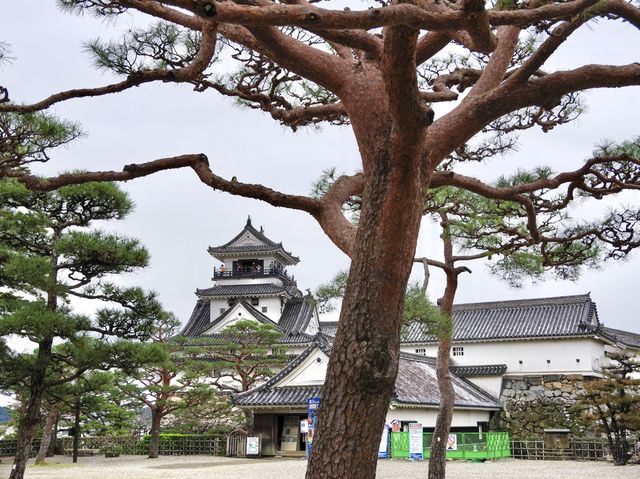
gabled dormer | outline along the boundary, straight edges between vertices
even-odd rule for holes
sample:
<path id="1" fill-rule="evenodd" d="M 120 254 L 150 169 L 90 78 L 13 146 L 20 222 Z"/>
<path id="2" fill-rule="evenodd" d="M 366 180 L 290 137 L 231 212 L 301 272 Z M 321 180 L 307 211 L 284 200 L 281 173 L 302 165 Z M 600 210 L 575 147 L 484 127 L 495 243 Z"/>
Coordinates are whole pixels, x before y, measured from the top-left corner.
<path id="1" fill-rule="evenodd" d="M 249 320 L 264 324 L 270 324 L 276 327 L 276 323 L 267 316 L 263 314 L 252 306 L 246 301 L 241 301 L 229 308 L 212 322 L 207 325 L 204 329 L 199 332 L 199 335 L 209 335 L 221 333 L 226 328 L 241 320 Z"/>

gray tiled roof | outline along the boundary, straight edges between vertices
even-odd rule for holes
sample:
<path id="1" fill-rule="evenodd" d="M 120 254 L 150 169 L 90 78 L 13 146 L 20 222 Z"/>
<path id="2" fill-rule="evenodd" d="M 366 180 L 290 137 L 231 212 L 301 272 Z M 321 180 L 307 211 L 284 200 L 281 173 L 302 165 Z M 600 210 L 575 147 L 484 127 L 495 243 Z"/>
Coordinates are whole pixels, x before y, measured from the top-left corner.
<path id="1" fill-rule="evenodd" d="M 257 252 L 279 252 L 283 257 L 287 259 L 293 264 L 299 263 L 299 258 L 294 256 L 289 252 L 284 249 L 282 243 L 276 243 L 265 236 L 262 232 L 257 230 L 253 226 L 249 217 L 243 230 L 230 241 L 223 245 L 215 247 L 209 247 L 208 252 L 214 256 L 217 254 L 227 255 Z M 237 241 L 248 232 L 264 244 L 261 245 L 231 246 Z"/>
<path id="2" fill-rule="evenodd" d="M 583 295 L 534 299 L 464 304 L 454 306 L 453 315 L 453 342 L 479 340 L 575 336 L 592 335 L 598 326 L 596 306 L 587 293 Z M 402 340 L 406 343 L 436 342 L 435 337 L 427 335 L 419 323 L 412 323 Z"/>
<path id="3" fill-rule="evenodd" d="M 275 295 L 280 294 L 286 291 L 286 287 L 268 283 L 263 284 L 231 285 L 217 285 L 213 287 L 205 289 L 197 289 L 195 293 L 199 296 L 214 297 L 240 297 L 266 295 Z"/>
<path id="4" fill-rule="evenodd" d="M 233 308 L 229 308 L 223 313 L 212 321 L 210 321 L 210 306 L 208 301 L 204 300 L 198 300 L 196 307 L 189 321 L 182 332 L 182 336 L 193 337 L 201 336 L 207 330 L 218 324 L 226 318 L 231 312 Z M 256 309 L 247 302 L 243 300 L 240 304 L 259 322 L 263 324 L 271 324 L 279 331 L 278 325 L 265 315 Z"/>
<path id="5" fill-rule="evenodd" d="M 238 394 L 234 396 L 234 402 L 239 405 L 256 405 L 261 404 L 259 399 L 268 397 L 271 405 L 279 404 L 286 405 L 294 404 L 277 401 L 289 401 L 292 393 L 288 388 L 275 388 L 274 386 L 289 374 L 297 367 L 317 348 L 324 352 L 329 357 L 333 339 L 321 333 L 319 333 L 311 339 L 311 343 L 302 353 L 298 355 L 280 371 L 261 386 L 243 393 Z M 296 404 L 306 405 L 306 399 L 313 396 L 309 396 L 303 398 L 295 396 L 304 401 Z M 321 388 L 321 386 L 316 387 Z"/>
<path id="6" fill-rule="evenodd" d="M 417 355 L 401 353 L 398 374 L 396 379 L 393 400 L 398 403 L 413 404 L 429 406 L 436 406 L 440 404 L 435 365 L 435 359 Z M 494 397 L 469 381 L 457 376 L 453 371 L 450 375 L 455 397 L 454 406 L 460 408 L 476 408 L 499 409 L 500 405 Z"/>
<path id="7" fill-rule="evenodd" d="M 304 298 L 293 298 L 287 302 L 278 323 L 281 329 L 286 332 L 293 335 L 304 333 L 314 316 L 315 308 L 314 304 Z"/>
<path id="8" fill-rule="evenodd" d="M 195 336 L 201 331 L 205 329 L 206 326 L 210 324 L 210 305 L 209 301 L 203 300 L 198 300 L 189 320 L 182 331 L 182 335 L 190 337 Z"/>
<path id="9" fill-rule="evenodd" d="M 300 333 L 296 334 L 290 333 L 285 333 L 279 338 L 278 343 L 283 344 L 301 344 L 305 345 L 311 342 L 314 336 L 308 334 Z"/>
<path id="10" fill-rule="evenodd" d="M 275 387 L 297 367 L 318 347 L 329 356 L 332 339 L 321 333 L 315 336 L 311 345 L 302 353 L 294 359 L 281 371 L 260 387 L 234 396 L 234 402 L 241 406 L 274 406 L 278 405 L 287 406 L 306 406 L 306 400 L 311 397 L 321 397 L 321 386 L 297 386 Z M 407 404 L 436 407 L 439 403 L 439 396 L 436 377 L 434 358 L 401 353 L 399 370 L 392 400 L 399 404 Z M 451 374 L 455 397 L 455 407 L 460 408 L 491 409 L 499 409 L 499 405 L 496 399 L 469 381 Z"/>
<path id="11" fill-rule="evenodd" d="M 498 364 L 494 365 L 482 365 L 460 366 L 450 366 L 450 371 L 461 377 L 493 376 L 501 376 L 506 372 L 507 366 L 504 364 Z"/>
<path id="12" fill-rule="evenodd" d="M 640 334 L 607 327 L 601 327 L 601 334 L 605 337 L 613 341 L 635 349 L 640 349 Z"/>
<path id="13" fill-rule="evenodd" d="M 239 405 L 244 406 L 302 406 L 306 407 L 308 398 L 321 397 L 322 389 L 321 385 L 315 386 L 292 386 L 268 389 L 263 389 L 257 388 L 253 393 L 242 397 L 236 396 L 234 402 Z"/>
<path id="14" fill-rule="evenodd" d="M 337 331 L 338 323 L 337 321 L 330 321 L 332 322 L 324 321 L 320 321 L 320 331 L 330 336 L 336 337 L 335 336 Z"/>

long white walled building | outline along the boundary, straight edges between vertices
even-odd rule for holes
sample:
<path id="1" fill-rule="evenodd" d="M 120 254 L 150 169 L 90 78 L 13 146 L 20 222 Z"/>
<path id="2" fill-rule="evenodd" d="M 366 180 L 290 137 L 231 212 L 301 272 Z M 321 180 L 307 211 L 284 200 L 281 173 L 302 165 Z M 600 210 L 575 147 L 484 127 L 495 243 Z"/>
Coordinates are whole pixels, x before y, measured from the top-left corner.
<path id="1" fill-rule="evenodd" d="M 605 327 L 598 318 L 596 306 L 589 294 L 572 296 L 455 305 L 453 313 L 452 374 L 456 392 L 456 401 L 452 427 L 453 431 L 486 430 L 493 414 L 513 402 L 559 401 L 571 404 L 586 380 L 601 376 L 609 352 L 624 350 L 640 356 L 640 334 Z M 255 228 L 249 218 L 244 229 L 225 245 L 209 248 L 209 252 L 219 263 L 214 267 L 213 287 L 196 290 L 196 306 L 182 334 L 189 337 L 216 337 L 226 327 L 241 319 L 248 319 L 271 324 L 283 334 L 280 340 L 295 359 L 269 382 L 238 397 L 238 405 L 251 411 L 254 416 L 254 427 L 267 439 L 263 450 L 275 452 L 284 448 L 301 449 L 302 441 L 299 437 L 290 444 L 282 444 L 282 433 L 306 415 L 306 399 L 320 396 L 330 349 L 338 323 L 320 322 L 312 301 L 302 295 L 288 269 L 298 264 L 299 259 Z M 413 324 L 402 339 L 402 354 L 396 388 L 387 417 L 387 421 L 420 422 L 428 429 L 433 428 L 437 410 L 438 394 L 434 365 L 438 342 L 419 325 Z"/>

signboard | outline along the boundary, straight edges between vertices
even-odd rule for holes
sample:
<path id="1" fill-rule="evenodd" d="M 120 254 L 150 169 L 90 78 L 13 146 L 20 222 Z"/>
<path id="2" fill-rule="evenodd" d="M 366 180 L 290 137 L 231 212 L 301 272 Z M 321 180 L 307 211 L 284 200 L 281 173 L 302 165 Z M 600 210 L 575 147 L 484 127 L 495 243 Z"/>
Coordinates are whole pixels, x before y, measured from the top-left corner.
<path id="1" fill-rule="evenodd" d="M 390 430 L 389 425 L 385 424 L 383 430 L 378 452 L 378 458 L 389 458 L 388 450 L 389 452 L 389 432 Z"/>
<path id="2" fill-rule="evenodd" d="M 314 434 L 316 426 L 316 412 L 319 406 L 320 402 L 320 398 L 310 398 L 307 400 L 308 410 L 308 416 L 307 423 L 308 421 L 307 444 L 307 458 L 308 460 L 311 454 L 312 443 L 314 438 Z"/>
<path id="3" fill-rule="evenodd" d="M 299 418 L 295 416 L 285 416 L 283 420 L 283 425 L 281 439 L 281 449 L 284 451 L 295 451 L 298 449 L 299 431 Z"/>
<path id="4" fill-rule="evenodd" d="M 457 435 L 455 434 L 450 434 L 449 436 L 448 434 L 446 449 L 449 450 L 454 450 L 454 451 L 458 449 L 457 444 Z"/>
<path id="5" fill-rule="evenodd" d="M 307 434 L 308 432 L 308 420 L 305 419 L 300 421 L 300 433 L 303 434 Z"/>
<path id="6" fill-rule="evenodd" d="M 255 455 L 257 455 L 256 456 L 260 454 L 260 442 L 259 437 L 247 437 L 246 444 L 246 453 L 248 456 Z"/>
<path id="7" fill-rule="evenodd" d="M 409 455 L 410 459 L 423 460 L 423 429 L 422 424 L 418 423 L 409 423 Z"/>

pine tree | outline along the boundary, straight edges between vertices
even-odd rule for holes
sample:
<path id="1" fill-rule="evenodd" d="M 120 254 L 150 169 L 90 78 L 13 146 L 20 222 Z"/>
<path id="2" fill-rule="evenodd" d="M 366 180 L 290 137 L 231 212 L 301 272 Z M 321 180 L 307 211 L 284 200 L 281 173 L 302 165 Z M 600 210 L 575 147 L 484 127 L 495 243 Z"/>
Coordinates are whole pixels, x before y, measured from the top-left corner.
<path id="1" fill-rule="evenodd" d="M 606 436 L 615 465 L 625 465 L 633 452 L 630 444 L 631 432 L 640 432 L 640 361 L 627 353 L 616 352 L 609 356 L 610 364 L 603 367 L 603 378 L 591 381 L 585 383 L 585 393 L 576 404 L 577 408 L 582 408 L 582 419 L 590 425 L 595 424 L 602 433 Z"/>
<path id="2" fill-rule="evenodd" d="M 6 179 L 0 182 L 0 281 L 3 291 L 0 301 L 0 333 L 3 337 L 0 359 L 3 387 L 10 389 L 20 388 L 24 391 L 25 405 L 18 431 L 18 448 L 10 479 L 21 479 L 30 453 L 34 431 L 39 421 L 41 403 L 45 390 L 78 379 L 88 371 L 131 366 L 158 356 L 156 350 L 140 343 L 148 337 L 154 318 L 163 313 L 155 295 L 134 287 L 122 287 L 105 280 L 107 276 L 131 272 L 148 264 L 148 254 L 138 241 L 90 228 L 95 221 L 125 218 L 134 206 L 125 193 L 112 183 L 92 183 L 66 187 L 51 193 L 31 192 L 16 181 Z M 92 317 L 74 313 L 70 304 L 71 298 L 100 300 L 100 307 Z M 34 354 L 23 354 L 12 350 L 5 341 L 12 335 L 35 344 Z"/>
<path id="3" fill-rule="evenodd" d="M 117 387 L 128 397 L 149 408 L 151 415 L 149 458 L 158 458 L 160 434 L 163 419 L 167 416 L 198 407 L 208 402 L 217 402 L 216 391 L 207 381 L 208 374 L 213 366 L 210 362 L 182 349 L 181 343 L 173 340 L 179 330 L 180 322 L 171 315 L 166 315 L 155 324 L 151 334 L 151 340 L 166 353 L 161 361 L 150 362 L 118 376 Z"/>

